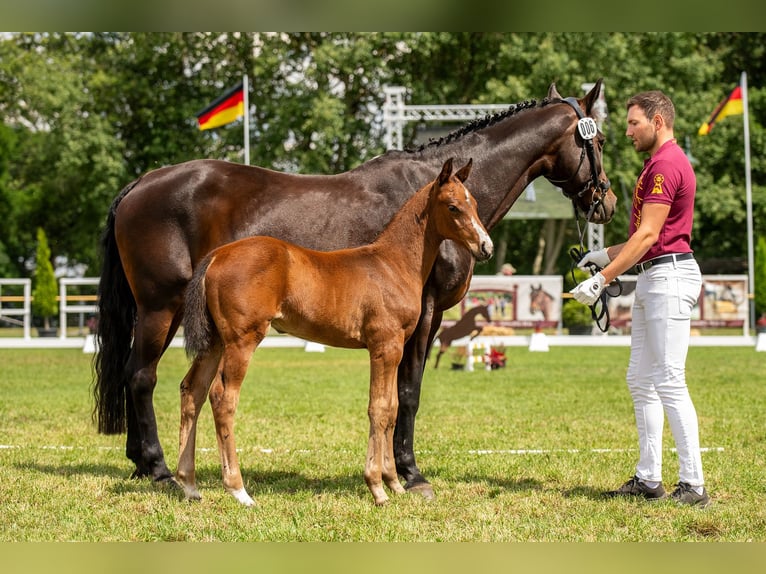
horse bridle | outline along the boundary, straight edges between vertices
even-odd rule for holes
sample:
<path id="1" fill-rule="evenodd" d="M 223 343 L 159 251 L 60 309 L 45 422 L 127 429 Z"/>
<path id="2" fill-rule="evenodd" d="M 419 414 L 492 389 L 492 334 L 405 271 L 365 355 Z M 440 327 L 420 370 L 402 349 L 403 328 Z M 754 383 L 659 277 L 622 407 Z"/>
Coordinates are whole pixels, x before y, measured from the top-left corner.
<path id="1" fill-rule="evenodd" d="M 589 188 L 598 191 L 599 196 L 597 200 L 592 202 L 585 219 L 589 222 L 594 212 L 603 202 L 606 193 L 611 187 L 609 180 L 599 181 L 596 169 L 595 151 L 593 140 L 599 131 L 594 119 L 584 114 L 576 98 L 569 97 L 559 101 L 567 104 L 574 109 L 578 119 L 578 132 L 583 141 L 583 146 L 578 166 L 574 173 L 566 180 L 548 180 L 552 183 L 568 183 L 578 174 L 581 169 L 586 153 L 590 164 L 591 177 L 576 197 L 581 197 Z M 610 325 L 610 318 L 607 301 L 607 297 L 619 297 L 622 292 L 622 285 L 618 278 L 603 290 L 599 298 L 594 304 L 589 306 L 593 320 L 602 332 L 607 332 Z M 572 276 L 573 283 L 577 283 L 574 274 L 574 269 L 586 252 L 583 240 L 585 228 L 581 229 L 575 200 L 573 197 L 572 202 L 578 231 L 579 247 L 573 247 L 569 252 L 573 262 L 570 272 Z M 589 264 L 592 276 L 602 270 L 594 264 Z M 612 286 L 616 287 L 616 292 L 609 291 Z"/>
<path id="2" fill-rule="evenodd" d="M 590 166 L 591 177 L 576 195 L 577 198 L 581 197 L 587 190 L 592 189 L 598 191 L 598 199 L 592 202 L 585 220 L 589 221 L 597 208 L 602 205 L 607 192 L 611 186 L 609 179 L 600 182 L 596 168 L 595 148 L 592 140 L 598 135 L 598 128 L 594 119 L 584 114 L 576 98 L 568 97 L 558 101 L 569 105 L 575 112 L 578 119 L 578 133 L 583 141 L 583 145 L 579 163 L 576 169 L 568 179 L 556 180 L 547 178 L 552 184 L 566 184 L 573 180 L 580 171 L 587 154 Z M 571 200 L 574 208 L 576 219 L 578 212 L 576 201 L 573 197 Z"/>

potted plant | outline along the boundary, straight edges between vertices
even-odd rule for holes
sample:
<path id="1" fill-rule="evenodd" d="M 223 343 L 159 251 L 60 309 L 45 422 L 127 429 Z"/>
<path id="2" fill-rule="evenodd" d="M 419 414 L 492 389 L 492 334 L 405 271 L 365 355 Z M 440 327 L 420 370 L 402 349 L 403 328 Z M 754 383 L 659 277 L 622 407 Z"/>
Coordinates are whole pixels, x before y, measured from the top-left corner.
<path id="1" fill-rule="evenodd" d="M 562 325 L 567 328 L 570 335 L 591 335 L 593 327 L 593 320 L 591 311 L 589 307 L 580 303 L 573 299 L 570 299 L 563 304 L 562 311 Z M 589 273 L 579 268 L 575 268 L 572 273 L 567 273 L 564 278 L 565 290 L 568 291 L 576 286 L 576 285 L 590 277 Z"/>
<path id="2" fill-rule="evenodd" d="M 591 311 L 589 307 L 574 300 L 570 300 L 563 305 L 562 312 L 562 322 L 564 327 L 567 328 L 570 335 L 591 335 L 593 327 L 593 321 Z"/>
<path id="3" fill-rule="evenodd" d="M 57 290 L 57 285 L 52 264 L 50 259 L 51 255 L 46 235 L 42 229 L 38 227 L 37 234 L 36 267 L 33 274 L 32 313 L 43 319 L 43 327 L 38 329 L 38 334 L 42 337 L 56 336 L 56 329 L 51 327 L 51 318 L 58 313 Z"/>
<path id="4" fill-rule="evenodd" d="M 755 325 L 756 333 L 766 333 L 766 237 L 762 236 L 758 238 L 755 252 L 754 271 L 754 297 L 755 313 L 758 318 Z"/>

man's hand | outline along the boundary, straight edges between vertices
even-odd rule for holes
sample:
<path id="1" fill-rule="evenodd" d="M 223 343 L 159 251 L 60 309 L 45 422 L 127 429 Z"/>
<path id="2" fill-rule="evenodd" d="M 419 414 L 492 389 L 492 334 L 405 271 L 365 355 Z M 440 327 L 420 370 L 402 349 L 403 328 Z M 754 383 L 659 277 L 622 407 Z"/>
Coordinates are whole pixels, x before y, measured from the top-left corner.
<path id="1" fill-rule="evenodd" d="M 582 258 L 577 264 L 577 268 L 584 269 L 592 265 L 596 265 L 600 269 L 605 268 L 611 261 L 606 248 L 598 250 L 586 252 Z"/>
<path id="2" fill-rule="evenodd" d="M 596 273 L 594 276 L 582 282 L 570 291 L 578 302 L 590 306 L 594 304 L 598 299 L 605 286 L 605 277 L 600 273 Z"/>

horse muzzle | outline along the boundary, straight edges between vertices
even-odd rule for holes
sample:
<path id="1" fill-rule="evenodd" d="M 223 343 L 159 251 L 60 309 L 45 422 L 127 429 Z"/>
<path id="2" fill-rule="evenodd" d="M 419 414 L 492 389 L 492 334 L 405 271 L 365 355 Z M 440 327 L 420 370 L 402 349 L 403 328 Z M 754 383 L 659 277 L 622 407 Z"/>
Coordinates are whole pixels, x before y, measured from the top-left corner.
<path id="1" fill-rule="evenodd" d="M 598 201 L 598 205 L 592 211 L 588 219 L 591 223 L 604 224 L 609 223 L 613 217 L 616 210 L 617 198 L 609 186 L 604 192 L 602 189 L 603 198 Z"/>
<path id="2" fill-rule="evenodd" d="M 489 259 L 493 254 L 494 250 L 494 246 L 492 241 L 487 236 L 487 239 L 481 241 L 477 249 L 475 249 L 473 254 L 477 261 L 485 261 Z"/>

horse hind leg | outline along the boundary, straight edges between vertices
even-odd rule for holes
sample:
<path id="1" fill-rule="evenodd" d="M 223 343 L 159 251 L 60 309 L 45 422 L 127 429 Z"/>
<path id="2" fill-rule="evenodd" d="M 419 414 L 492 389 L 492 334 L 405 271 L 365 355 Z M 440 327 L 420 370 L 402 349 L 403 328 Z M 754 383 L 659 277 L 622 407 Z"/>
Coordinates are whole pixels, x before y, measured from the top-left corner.
<path id="1" fill-rule="evenodd" d="M 445 352 L 447 348 L 450 344 L 440 343 L 440 347 L 436 357 L 435 359 L 435 363 L 434 368 L 437 369 L 439 365 L 440 359 Z"/>
<path id="2" fill-rule="evenodd" d="M 137 465 L 132 477 L 137 478 L 148 476 L 158 483 L 174 483 L 173 475 L 167 466 L 159 439 L 153 403 L 153 394 L 157 381 L 157 365 L 162 355 L 172 339 L 178 326 L 178 320 L 174 311 L 147 313 L 139 310 L 135 331 L 134 343 L 128 363 L 128 369 L 131 374 L 126 402 L 128 425 L 128 433 L 126 444 L 126 455 Z"/>
<path id="3" fill-rule="evenodd" d="M 209 397 L 214 417 L 218 445 L 221 461 L 224 487 L 237 501 L 246 506 L 253 506 L 255 503 L 245 489 L 239 464 L 234 433 L 234 420 L 241 387 L 252 355 L 268 329 L 268 324 L 263 332 L 251 335 L 225 346 L 221 362 L 220 385 L 216 383 L 210 391 Z"/>
<path id="4" fill-rule="evenodd" d="M 179 434 L 179 457 L 176 475 L 176 481 L 182 486 L 186 500 L 201 500 L 201 495 L 196 485 L 195 462 L 196 436 L 198 416 L 208 394 L 211 383 L 217 375 L 220 358 L 220 346 L 195 359 L 187 374 L 180 385 L 181 405 L 181 418 Z"/>

